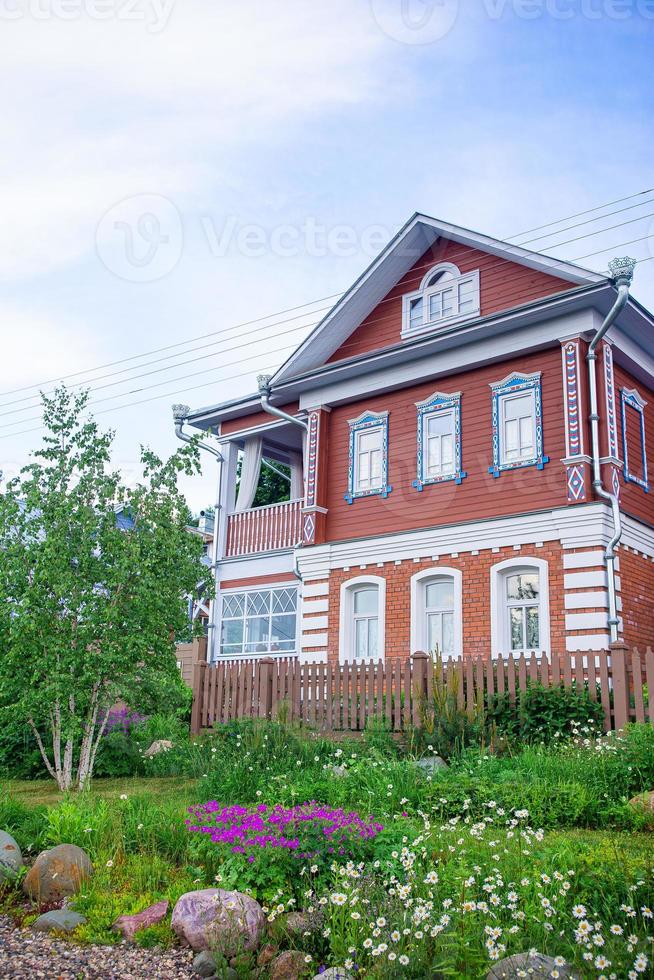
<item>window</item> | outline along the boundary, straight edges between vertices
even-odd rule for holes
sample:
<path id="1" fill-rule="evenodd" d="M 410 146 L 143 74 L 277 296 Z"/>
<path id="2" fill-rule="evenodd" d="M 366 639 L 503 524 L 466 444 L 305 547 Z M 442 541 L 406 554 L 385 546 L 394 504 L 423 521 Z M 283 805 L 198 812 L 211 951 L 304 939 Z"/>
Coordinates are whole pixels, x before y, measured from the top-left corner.
<path id="1" fill-rule="evenodd" d="M 411 578 L 411 653 L 420 650 L 433 654 L 437 653 L 445 660 L 462 656 L 461 615 L 462 575 L 459 569 L 441 567 L 420 571 Z"/>
<path id="2" fill-rule="evenodd" d="M 533 558 L 515 558 L 500 563 L 491 568 L 491 646 L 493 655 L 504 654 L 519 655 L 524 652 L 543 650 L 549 652 L 550 645 L 549 624 L 548 567 L 545 560 Z"/>
<path id="3" fill-rule="evenodd" d="M 461 434 L 460 393 L 450 394 L 436 392 L 427 400 L 416 403 L 417 411 L 417 478 L 412 485 L 421 492 L 425 485 L 454 480 L 459 484 L 466 475 L 461 468 Z"/>
<path id="4" fill-rule="evenodd" d="M 349 453 L 348 490 L 344 499 L 351 504 L 355 498 L 376 495 L 386 496 L 393 490 L 388 484 L 388 412 L 384 413 L 364 413 L 356 419 L 349 422 L 350 430 Z"/>
<path id="5" fill-rule="evenodd" d="M 341 587 L 339 637 L 339 654 L 341 662 L 357 663 L 366 662 L 376 662 L 384 658 L 385 635 L 385 579 L 375 576 L 362 576 L 344 583 Z"/>
<path id="6" fill-rule="evenodd" d="M 450 263 L 442 263 L 431 269 L 423 279 L 419 290 L 403 296 L 403 336 L 419 333 L 444 323 L 448 323 L 478 314 L 480 309 L 479 290 L 479 274 L 477 270 L 462 275 L 456 266 Z"/>
<path id="7" fill-rule="evenodd" d="M 499 477 L 502 471 L 535 464 L 541 470 L 550 459 L 543 453 L 543 436 L 540 373 L 528 375 L 513 373 L 502 381 L 491 384 L 492 400 L 492 414 L 493 464 L 488 470 L 494 477 Z"/>
<path id="8" fill-rule="evenodd" d="M 636 390 L 622 389 L 621 394 L 622 422 L 622 432 L 624 459 L 624 480 L 640 485 L 647 493 L 649 489 L 648 483 L 644 410 L 646 403 Z"/>
<path id="9" fill-rule="evenodd" d="M 229 658 L 245 656 L 277 654 L 287 655 L 296 652 L 296 635 L 297 589 L 293 587 L 256 590 L 223 594 L 222 601 L 221 634 L 220 655 Z"/>

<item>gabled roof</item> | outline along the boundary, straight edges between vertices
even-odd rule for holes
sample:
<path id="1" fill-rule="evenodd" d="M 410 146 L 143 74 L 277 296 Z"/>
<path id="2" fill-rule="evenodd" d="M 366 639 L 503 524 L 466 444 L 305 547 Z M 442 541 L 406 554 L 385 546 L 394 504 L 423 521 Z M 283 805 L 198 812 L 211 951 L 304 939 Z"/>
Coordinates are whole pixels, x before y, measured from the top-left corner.
<path id="1" fill-rule="evenodd" d="M 346 340 L 424 253 L 440 239 L 445 239 L 484 251 L 510 261 L 568 281 L 574 286 L 606 283 L 607 278 L 577 265 L 539 253 L 416 212 L 365 271 L 344 294 L 304 341 L 275 374 L 271 383 L 272 387 L 298 374 L 321 366 Z"/>

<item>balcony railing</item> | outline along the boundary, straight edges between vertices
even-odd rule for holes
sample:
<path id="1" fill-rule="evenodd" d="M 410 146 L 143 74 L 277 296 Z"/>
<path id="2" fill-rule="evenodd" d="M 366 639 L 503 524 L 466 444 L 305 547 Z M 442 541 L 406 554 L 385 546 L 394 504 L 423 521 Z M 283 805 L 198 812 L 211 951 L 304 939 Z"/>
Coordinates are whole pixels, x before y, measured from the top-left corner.
<path id="1" fill-rule="evenodd" d="M 234 513 L 228 516 L 227 540 L 225 557 L 234 557 L 292 548 L 299 543 L 301 532 L 301 510 L 303 503 L 302 499 L 297 499 Z"/>

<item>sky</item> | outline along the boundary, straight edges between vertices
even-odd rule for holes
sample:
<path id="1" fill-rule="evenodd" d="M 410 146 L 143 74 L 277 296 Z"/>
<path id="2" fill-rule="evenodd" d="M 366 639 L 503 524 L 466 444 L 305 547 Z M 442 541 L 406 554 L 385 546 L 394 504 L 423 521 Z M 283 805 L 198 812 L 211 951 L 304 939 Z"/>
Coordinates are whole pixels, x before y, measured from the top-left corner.
<path id="1" fill-rule="evenodd" d="M 98 423 L 115 430 L 114 459 L 130 482 L 138 478 L 141 443 L 165 456 L 177 449 L 169 408 L 174 401 L 204 406 L 254 390 L 256 373 L 271 373 L 415 210 L 502 238 L 605 204 L 592 214 L 561 222 L 531 246 L 562 258 L 586 256 L 581 263 L 602 272 L 615 254 L 639 258 L 632 293 L 654 310 L 654 238 L 654 193 L 631 197 L 653 187 L 654 0 L 127 0 L 0 0 L 0 77 L 2 81 L 0 175 L 0 469 L 12 477 L 41 443 L 39 390 L 51 391 L 57 381 L 88 387 Z M 183 488 L 194 511 L 214 502 L 214 463 L 207 461 L 201 477 L 184 480 Z"/>

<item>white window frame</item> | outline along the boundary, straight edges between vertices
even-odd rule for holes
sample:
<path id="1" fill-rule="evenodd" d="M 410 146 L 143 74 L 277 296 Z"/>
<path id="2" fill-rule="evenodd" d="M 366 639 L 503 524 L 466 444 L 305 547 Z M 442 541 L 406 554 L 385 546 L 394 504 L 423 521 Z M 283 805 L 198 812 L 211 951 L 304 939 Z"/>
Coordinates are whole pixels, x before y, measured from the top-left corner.
<path id="1" fill-rule="evenodd" d="M 365 661 L 357 661 L 354 655 L 355 649 L 354 616 L 354 594 L 358 589 L 368 587 L 376 587 L 378 596 L 378 647 L 377 656 L 374 660 L 370 659 L 364 662 L 371 663 L 376 663 L 385 659 L 385 617 L 386 595 L 386 579 L 379 576 L 359 576 L 342 583 L 340 590 L 339 630 L 339 660 L 341 664 L 357 664 Z"/>
<path id="2" fill-rule="evenodd" d="M 402 337 L 415 336 L 433 331 L 442 325 L 448 325 L 478 316 L 480 311 L 479 269 L 463 274 L 454 264 L 445 262 L 433 266 L 423 278 L 419 289 L 402 296 Z M 455 292 L 456 300 L 455 308 L 451 314 L 430 319 L 425 319 L 429 309 L 431 297 L 451 287 Z M 459 287 L 467 283 L 472 283 L 472 308 L 461 312 L 459 305 Z M 423 320 L 420 326 L 411 326 L 411 306 L 416 299 L 423 299 Z M 431 287 L 427 285 L 434 275 L 443 272 L 449 272 L 454 277 L 441 284 L 437 283 Z"/>
<path id="3" fill-rule="evenodd" d="M 505 472 L 528 466 L 534 466 L 541 471 L 549 461 L 549 457 L 544 453 L 543 442 L 542 394 L 541 385 L 541 372 L 526 374 L 519 372 L 513 372 L 504 379 L 490 384 L 491 394 L 492 429 L 492 454 L 493 462 L 488 471 L 493 477 L 498 478 Z M 507 461 L 505 442 L 505 404 L 514 398 L 530 393 L 533 407 L 533 455 Z"/>
<path id="4" fill-rule="evenodd" d="M 349 452 L 348 475 L 348 490 L 343 498 L 350 504 L 360 498 L 375 496 L 387 497 L 392 490 L 388 482 L 388 445 L 389 441 L 388 412 L 377 413 L 373 412 L 363 412 L 358 418 L 349 420 Z M 376 433 L 380 441 L 380 485 L 373 488 L 361 488 L 359 471 L 360 443 L 362 435 Z"/>
<path id="5" fill-rule="evenodd" d="M 437 391 L 427 399 L 416 403 L 417 415 L 417 478 L 411 484 L 420 492 L 427 486 L 455 480 L 458 485 L 467 475 L 462 467 L 461 392 L 447 393 Z M 453 437 L 453 469 L 447 473 L 431 476 L 427 474 L 428 452 L 428 440 L 427 435 L 429 420 L 433 417 L 448 417 L 451 421 L 451 433 Z"/>
<path id="6" fill-rule="evenodd" d="M 533 461 L 536 455 L 537 435 L 537 426 L 536 395 L 535 389 L 531 388 L 525 391 L 502 394 L 499 399 L 500 421 L 501 430 L 500 435 L 500 456 L 502 465 L 521 465 Z M 531 426 L 531 440 L 529 453 L 521 452 L 521 447 L 519 446 L 519 455 L 512 459 L 508 458 L 506 427 L 508 421 L 514 421 L 507 419 L 507 406 L 519 399 L 527 399 L 528 397 L 531 408 L 529 415 Z M 520 426 L 518 424 L 518 438 L 519 444 L 521 439 Z"/>
<path id="7" fill-rule="evenodd" d="M 452 579 L 454 587 L 453 623 L 453 648 L 452 659 L 461 658 L 463 654 L 462 631 L 462 574 L 461 570 L 447 566 L 434 566 L 415 573 L 411 578 L 410 584 L 411 606 L 411 632 L 410 637 L 411 653 L 419 651 L 430 653 L 428 649 L 428 633 L 426 603 L 426 587 L 431 581 L 446 579 Z"/>
<path id="8" fill-rule="evenodd" d="M 539 632 L 540 642 L 538 652 L 551 653 L 550 620 L 550 604 L 548 564 L 546 560 L 529 556 L 518 556 L 500 562 L 492 566 L 490 571 L 491 617 L 491 652 L 493 657 L 512 655 L 518 659 L 524 651 L 512 651 L 510 647 L 510 636 L 508 622 L 508 605 L 506 601 L 506 581 L 509 576 L 522 572 L 537 572 L 539 576 Z"/>
<path id="9" fill-rule="evenodd" d="M 272 585 L 254 586 L 235 588 L 220 591 L 220 614 L 219 633 L 216 644 L 217 655 L 214 659 L 227 661 L 255 659 L 261 657 L 297 657 L 300 647 L 300 599 L 299 588 L 291 582 Z M 295 622 L 295 634 L 294 649 L 287 651 L 277 651 L 273 650 L 249 652 L 244 651 L 247 634 L 246 624 L 247 620 L 247 595 L 256 592 L 272 592 L 293 589 L 296 593 Z M 242 618 L 244 625 L 240 654 L 222 654 L 222 628 L 224 620 L 237 620 Z M 223 615 L 223 600 L 234 595 L 241 595 L 245 597 L 244 617 L 227 617 Z M 290 615 L 283 613 L 277 614 L 270 612 L 268 616 L 269 623 L 274 615 Z"/>

